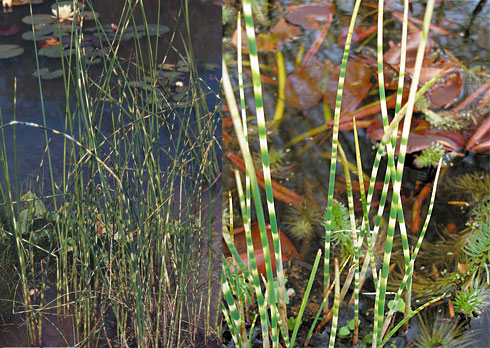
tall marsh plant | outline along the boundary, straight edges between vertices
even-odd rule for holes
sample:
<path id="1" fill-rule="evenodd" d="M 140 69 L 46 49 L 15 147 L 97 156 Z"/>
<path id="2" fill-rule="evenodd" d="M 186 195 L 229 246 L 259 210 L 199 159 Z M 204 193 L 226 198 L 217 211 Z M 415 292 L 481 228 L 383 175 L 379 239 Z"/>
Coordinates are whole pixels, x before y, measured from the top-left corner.
<path id="1" fill-rule="evenodd" d="M 43 124 L 37 124 L 15 120 L 4 123 L 0 115 L 0 188 L 2 209 L 6 207 L 10 227 L 0 226 L 15 245 L 22 297 L 21 313 L 25 315 L 30 345 L 42 344 L 42 326 L 46 324 L 45 311 L 52 308 L 71 319 L 73 340 L 65 338 L 66 346 L 96 347 L 105 342 L 113 346 L 156 347 L 175 347 L 205 345 L 216 339 L 217 304 L 211 300 L 212 284 L 210 270 L 217 257 L 211 251 L 212 206 L 219 203 L 211 186 L 218 178 L 217 105 L 207 105 L 206 98 L 210 90 L 200 75 L 190 42 L 191 32 L 174 33 L 170 42 L 165 43 L 159 36 L 160 23 L 148 23 L 144 1 L 122 1 L 120 19 L 112 36 L 108 36 L 105 26 L 97 19 L 93 32 L 100 42 L 101 71 L 94 76 L 85 55 L 83 11 L 93 12 L 92 1 L 73 1 L 73 8 L 86 7 L 75 14 L 68 47 L 59 46 L 62 59 L 66 104 L 63 129 L 47 128 L 41 79 L 39 83 Z M 21 153 L 7 151 L 5 132 L 10 129 L 16 138 L 25 126 L 38 128 L 45 136 L 46 157 L 40 166 L 48 168 L 50 189 L 46 194 L 34 185 L 38 195 L 20 196 L 18 190 L 11 189 L 21 180 L 9 166 L 13 158 L 14 168 Z M 178 34 L 186 51 L 178 53 L 188 72 L 187 103 L 176 105 L 167 91 L 160 89 L 159 65 L 164 64 Z M 45 204 L 52 212 L 44 225 L 30 223 L 23 215 L 25 205 Z M 133 55 L 130 60 L 120 54 L 124 34 L 133 36 Z M 185 22 L 186 31 L 190 31 L 188 2 L 183 0 L 176 23 Z M 50 145 L 52 137 L 63 137 L 63 153 L 53 153 Z M 52 159 L 55 155 L 62 160 L 62 178 L 55 180 Z M 31 238 L 40 231 L 46 231 L 49 224 L 49 233 L 41 245 Z M 143 36 L 137 30 L 137 13 L 142 19 Z M 47 287 L 56 288 L 55 298 L 47 298 Z M 157 30 L 155 39 L 149 39 L 152 30 Z M 39 62 L 35 45 L 37 69 Z"/>
<path id="2" fill-rule="evenodd" d="M 310 329 L 310 336 L 328 301 L 328 295 L 334 285 L 335 295 L 329 347 L 335 346 L 340 301 L 340 281 L 338 260 L 331 261 L 330 245 L 332 240 L 333 198 L 338 155 L 343 164 L 347 185 L 349 216 L 354 248 L 354 344 L 358 343 L 359 311 L 359 296 L 360 286 L 366 277 L 367 271 L 371 267 L 376 296 L 371 338 L 373 347 L 383 347 L 404 323 L 439 297 L 413 310 L 410 305 L 410 286 L 415 261 L 429 223 L 434 203 L 441 162 L 439 164 L 426 220 L 414 249 L 409 247 L 400 193 L 411 121 L 415 102 L 427 86 L 419 87 L 419 78 L 434 4 L 433 0 L 428 1 L 423 23 L 422 36 L 418 50 L 407 104 L 401 106 L 404 81 L 407 38 L 408 1 L 404 2 L 399 79 L 394 119 L 389 123 L 384 86 L 383 59 L 383 1 L 379 0 L 377 45 L 379 93 L 385 134 L 378 148 L 372 168 L 368 191 L 361 190 L 363 217 L 360 227 L 356 225 L 350 176 L 345 154 L 339 141 L 339 123 L 344 82 L 351 41 L 361 1 L 355 3 L 344 50 L 339 79 L 335 107 L 327 206 L 325 218 L 325 246 L 318 251 L 300 310 L 291 334 L 287 325 L 288 321 L 280 242 L 278 235 L 271 184 L 263 103 L 251 1 L 243 0 L 243 11 L 248 42 L 255 107 L 266 192 L 268 217 L 271 227 L 277 282 L 274 275 L 265 225 L 265 215 L 248 143 L 247 126 L 241 69 L 241 44 L 238 40 L 238 72 L 242 115 L 240 116 L 225 62 L 223 61 L 223 91 L 228 104 L 236 135 L 246 166 L 245 191 L 237 174 L 237 184 L 248 249 L 248 267 L 243 263 L 234 247 L 232 239 L 233 231 L 225 234 L 225 240 L 233 255 L 230 261 L 223 260 L 222 286 L 224 298 L 222 306 L 223 314 L 236 345 L 240 347 L 251 347 L 250 335 L 245 328 L 246 310 L 250 300 L 258 304 L 258 318 L 264 347 L 293 347 L 320 259 L 323 253 L 324 300 Z M 394 234 L 398 229 L 401 233 L 403 252 L 405 260 L 405 275 L 391 304 L 387 307 L 387 284 Z M 257 269 L 251 235 L 251 200 L 254 206 L 259 228 L 267 274 L 261 278 Z M 387 153 L 388 164 L 384 177 L 384 186 L 374 225 L 370 221 L 374 185 L 377 178 L 383 153 Z M 374 250 L 385 209 L 390 212 L 382 265 L 379 269 L 374 262 Z M 402 296 L 406 297 L 405 317 L 392 327 L 392 320 Z M 362 189 L 362 162 L 355 128 L 357 171 Z M 398 136 L 394 131 L 403 118 L 403 127 L 397 161 L 394 152 Z M 368 248 L 362 267 L 359 263 L 363 241 L 367 241 Z M 335 264 L 334 284 L 330 284 L 331 264 Z M 386 205 L 390 182 L 392 184 L 391 203 Z M 250 284 L 254 291 L 244 292 L 244 284 Z M 239 17 L 238 32 L 241 33 Z"/>

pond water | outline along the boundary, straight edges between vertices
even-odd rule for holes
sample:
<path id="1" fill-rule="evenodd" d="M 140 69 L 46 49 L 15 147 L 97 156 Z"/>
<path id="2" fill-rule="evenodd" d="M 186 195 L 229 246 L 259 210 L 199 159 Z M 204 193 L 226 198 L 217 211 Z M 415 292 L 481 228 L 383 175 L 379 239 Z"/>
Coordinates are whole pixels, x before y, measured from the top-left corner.
<path id="1" fill-rule="evenodd" d="M 266 120 L 272 120 L 275 114 L 278 97 L 277 74 L 278 67 L 277 50 L 282 51 L 287 78 L 285 108 L 279 126 L 275 129 L 271 121 L 268 130 L 269 149 L 271 154 L 273 179 L 300 195 L 307 205 L 302 209 L 276 199 L 277 214 L 280 229 L 291 239 L 306 261 L 312 263 L 317 248 L 323 244 L 324 229 L 321 222 L 326 206 L 330 164 L 328 158 L 331 141 L 331 127 L 320 129 L 325 123 L 325 101 L 332 116 L 338 75 L 334 73 L 341 60 L 345 35 L 355 1 L 312 2 L 317 8 L 298 26 L 291 25 L 296 19 L 289 15 L 309 2 L 278 1 L 263 19 L 256 19 L 259 55 L 262 68 Z M 420 303 L 423 291 L 435 296 L 444 292 L 436 287 L 447 277 L 424 272 L 424 268 L 437 268 L 443 273 L 457 274 L 455 258 L 442 254 L 453 244 L 465 233 L 468 221 L 472 221 L 475 207 L 486 203 L 490 196 L 488 188 L 475 200 L 470 192 L 483 186 L 459 185 L 461 181 L 487 183 L 490 169 L 490 156 L 488 147 L 482 151 L 468 151 L 465 144 L 489 115 L 488 98 L 489 63 L 490 59 L 488 18 L 490 14 L 490 5 L 485 1 L 436 1 L 430 36 L 433 46 L 428 52 L 433 62 L 454 60 L 458 65 L 459 83 L 444 82 L 441 87 L 443 102 L 432 110 L 444 115 L 485 84 L 484 94 L 476 98 L 473 105 L 452 116 L 462 120 L 463 112 L 475 118 L 457 130 L 442 127 L 438 135 L 413 130 L 402 189 L 405 217 L 412 237 L 416 237 L 420 227 L 419 216 L 425 217 L 428 201 L 421 196 L 422 188 L 434 180 L 434 167 L 420 168 L 415 160 L 434 140 L 455 145 L 444 148 L 448 164 L 444 170 L 430 225 L 424 242 L 427 246 L 420 265 L 416 263 L 420 276 L 419 288 L 413 290 L 416 303 Z M 343 101 L 343 108 L 355 111 L 377 100 L 376 53 L 376 30 L 362 36 L 375 26 L 377 2 L 363 0 L 356 26 L 361 28 L 354 34 L 363 38 L 352 45 L 349 60 L 358 62 L 347 66 L 347 101 Z M 398 2 L 386 0 L 384 40 L 385 74 L 395 67 L 385 64 L 401 38 L 401 23 L 399 15 L 404 9 Z M 364 173 L 370 174 L 378 139 L 375 131 L 380 115 L 378 111 L 371 113 L 369 118 L 359 118 L 358 125 Z M 487 347 L 488 341 L 489 315 L 483 314 L 480 318 L 464 320 L 460 315 L 460 321 L 467 324 L 465 337 L 472 337 L 472 347 Z M 235 74 L 236 50 L 231 39 L 235 33 L 236 13 L 231 9 L 230 21 L 225 28 L 226 52 L 230 58 L 229 69 Z M 355 165 L 356 161 L 352 124 L 340 134 L 340 140 L 349 161 Z M 422 27 L 416 19 L 422 19 L 426 2 L 412 1 L 409 14 L 410 20 L 409 35 Z M 328 31 L 309 63 L 300 63 L 321 33 L 327 17 L 324 7 L 333 14 Z M 422 333 L 417 320 L 413 319 L 408 333 L 397 338 L 392 344 L 403 347 Z M 367 314 L 360 322 L 371 322 L 374 299 L 366 295 L 361 300 L 361 310 Z M 327 346 L 330 329 L 328 324 L 323 332 L 310 340 L 311 347 Z M 227 161 L 225 170 L 226 189 L 235 187 L 232 171 L 232 162 Z M 345 185 L 340 179 L 334 197 L 347 205 Z M 430 117 L 419 110 L 414 117 L 419 127 L 432 127 L 425 122 Z M 353 309 L 341 311 L 339 326 L 344 326 L 353 316 Z M 447 315 L 447 304 L 439 306 L 435 322 L 445 322 Z M 249 88 L 245 90 L 249 115 L 254 114 L 253 97 Z M 239 155 L 238 146 L 230 139 L 225 150 Z M 306 224 L 313 232 L 310 238 L 298 238 Z M 348 336 L 337 341 L 340 346 L 350 346 L 352 337 Z M 433 91 L 428 97 L 430 103 L 435 103 L 437 93 Z M 458 286 L 456 282 L 447 288 L 453 295 Z M 358 187 L 355 193 L 356 207 L 360 210 Z M 250 122 L 252 137 L 256 136 L 255 122 Z M 343 168 L 338 164 L 337 175 L 343 178 Z M 480 141 L 488 141 L 488 127 Z M 246 88 L 252 83 L 248 76 L 244 76 Z M 305 321 L 305 330 L 309 329 L 312 317 Z M 425 322 L 434 320 L 436 315 L 433 311 Z M 309 272 L 306 273 L 301 286 L 305 286 Z M 310 130 L 318 130 L 314 134 L 304 135 Z M 307 29 L 308 22 L 318 24 Z M 234 134 L 231 126 L 224 131 Z M 233 216 L 241 215 L 237 207 Z M 257 152 L 258 143 L 251 147 Z M 355 76 L 349 82 L 349 73 Z M 429 139 L 428 145 L 422 138 Z M 388 90 L 388 96 L 395 92 Z M 367 292 L 374 290 L 368 286 Z"/>
<path id="2" fill-rule="evenodd" d="M 7 59 L 0 59 L 0 105 L 4 124 L 11 121 L 14 114 L 14 96 L 16 99 L 16 118 L 21 121 L 43 124 L 42 110 L 38 80 L 33 74 L 37 70 L 33 41 L 22 39 L 31 32 L 31 26 L 22 20 L 30 15 L 29 5 L 15 6 L 12 13 L 0 13 L 0 45 L 5 44 L 20 45 L 25 51 L 19 56 Z M 201 69 L 199 73 L 205 87 L 212 91 L 206 95 L 210 108 L 217 103 L 216 95 L 219 89 L 221 53 L 221 28 L 219 24 L 221 16 L 219 6 L 210 1 L 192 1 L 189 5 L 190 37 L 197 66 Z M 152 0 L 144 2 L 147 23 L 155 25 L 158 21 L 168 31 L 159 37 L 160 42 L 157 54 L 157 63 L 179 64 L 181 54 L 185 56 L 186 45 L 179 35 L 186 35 L 186 28 L 183 16 L 179 17 L 181 1 L 177 0 L 163 1 Z M 19 177 L 23 179 L 24 191 L 38 174 L 39 166 L 45 153 L 44 131 L 29 127 L 17 127 L 17 148 L 19 159 Z M 42 93 L 47 128 L 62 131 L 66 106 L 63 77 L 52 79 L 41 79 Z M 93 1 L 93 7 L 103 25 L 118 24 L 125 0 L 116 1 Z M 50 144 L 53 155 L 53 166 L 55 181 L 61 179 L 63 144 L 63 137 L 52 135 Z M 39 66 L 41 70 L 47 68 L 51 72 L 61 69 L 60 59 L 39 55 Z M 40 4 L 32 5 L 33 15 L 45 14 L 49 16 L 56 1 L 45 1 Z M 134 56 L 133 40 L 129 39 L 121 45 L 119 54 L 122 58 Z M 92 39 L 89 33 L 96 23 L 92 19 L 84 22 L 85 40 L 93 42 L 97 48 L 96 38 Z M 13 134 L 11 126 L 6 130 L 7 152 L 12 153 Z M 101 70 L 100 63 L 91 65 L 89 72 L 93 78 L 97 77 Z M 103 132 L 111 131 L 110 117 L 105 117 L 102 121 Z M 43 175 L 40 183 L 47 189 L 49 185 L 49 176 Z M 168 145 L 169 131 L 162 135 L 162 146 Z M 135 12 L 135 19 L 141 23 L 141 12 L 138 7 Z M 147 43 L 144 38 L 141 42 L 143 53 L 147 48 Z M 185 72 L 181 78 L 186 82 Z M 150 41 L 155 45 L 155 36 Z M 14 80 L 16 84 L 16 91 L 14 94 Z M 69 99 L 73 108 L 73 98 Z M 13 170 L 13 162 L 8 166 Z M 173 32 L 178 34 L 172 39 Z M 14 161 L 11 155 L 8 161 Z"/>

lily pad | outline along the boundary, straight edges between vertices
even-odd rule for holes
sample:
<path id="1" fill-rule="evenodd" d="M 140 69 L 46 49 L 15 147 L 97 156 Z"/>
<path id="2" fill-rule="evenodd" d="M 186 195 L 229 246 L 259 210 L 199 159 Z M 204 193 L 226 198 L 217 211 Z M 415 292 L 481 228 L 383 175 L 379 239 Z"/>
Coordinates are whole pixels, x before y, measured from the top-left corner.
<path id="1" fill-rule="evenodd" d="M 6 59 L 15 57 L 20 55 L 24 52 L 24 48 L 23 48 L 18 45 L 10 44 L 3 44 L 5 45 L 0 45 L 0 59 Z"/>
<path id="2" fill-rule="evenodd" d="M 38 51 L 38 52 L 40 56 L 45 56 L 51 58 L 61 58 L 62 55 L 60 51 L 60 47 L 58 46 L 47 46 L 42 48 Z M 63 56 L 67 56 L 73 53 L 75 51 L 72 49 L 64 49 L 63 52 Z"/>
<path id="3" fill-rule="evenodd" d="M 95 18 L 99 18 L 99 13 L 90 11 L 85 11 L 83 14 L 83 19 L 86 20 L 95 20 Z"/>
<path id="4" fill-rule="evenodd" d="M 161 79 L 173 79 L 178 78 L 183 76 L 183 72 L 175 71 L 160 71 L 158 77 Z"/>
<path id="5" fill-rule="evenodd" d="M 154 89 L 155 87 L 147 82 L 148 81 L 130 81 L 129 84 L 129 86 L 146 90 L 150 91 Z"/>
<path id="6" fill-rule="evenodd" d="M 62 36 L 66 36 L 68 35 L 67 31 L 71 30 L 71 23 L 69 27 L 62 24 L 59 32 L 57 24 L 49 24 L 51 25 L 46 25 L 34 31 L 36 32 L 30 31 L 26 32 L 21 35 L 24 40 L 30 40 L 30 41 L 34 40 L 34 33 L 36 41 L 42 41 L 47 40 L 53 37 L 57 38 L 61 35 Z"/>
<path id="7" fill-rule="evenodd" d="M 179 60 L 176 65 L 176 70 L 182 72 L 189 72 L 189 65 L 183 60 Z"/>
<path id="8" fill-rule="evenodd" d="M 42 68 L 38 71 L 36 71 L 32 73 L 32 76 L 36 77 L 36 78 L 40 76 L 43 79 L 49 80 L 50 79 L 55 79 L 63 76 L 63 71 L 60 69 L 52 71 L 48 71 L 50 70 L 47 68 Z"/>
<path id="9" fill-rule="evenodd" d="M 162 35 L 170 31 L 170 30 L 167 26 L 161 25 L 152 24 L 148 24 L 148 31 L 150 36 Z M 145 25 L 137 25 L 136 28 L 138 32 L 143 32 L 141 33 L 146 34 L 146 29 Z"/>
<path id="10" fill-rule="evenodd" d="M 49 24 L 53 23 L 55 19 L 48 14 L 35 14 L 31 16 L 30 15 L 23 18 L 22 22 L 26 24 L 33 25 Z"/>

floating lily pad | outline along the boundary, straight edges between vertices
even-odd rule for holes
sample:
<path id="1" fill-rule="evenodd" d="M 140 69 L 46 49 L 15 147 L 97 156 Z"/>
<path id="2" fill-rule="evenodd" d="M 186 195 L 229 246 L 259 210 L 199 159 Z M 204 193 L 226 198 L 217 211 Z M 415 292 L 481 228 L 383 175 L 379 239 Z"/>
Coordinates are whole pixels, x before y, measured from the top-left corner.
<path id="1" fill-rule="evenodd" d="M 42 48 L 38 51 L 38 52 L 40 56 L 45 56 L 51 58 L 61 58 L 62 54 L 61 56 L 60 47 L 58 46 L 47 46 Z M 72 49 L 64 49 L 63 52 L 63 56 L 67 56 L 73 53 L 75 51 Z"/>
<path id="2" fill-rule="evenodd" d="M 150 84 L 146 81 L 131 81 L 130 83 L 129 81 L 129 86 L 142 89 L 144 90 L 148 90 L 149 91 L 155 88 L 152 84 Z"/>
<path id="3" fill-rule="evenodd" d="M 25 40 L 34 40 L 34 33 L 36 41 L 43 41 L 53 37 L 57 38 L 61 35 L 62 37 L 67 36 L 69 31 L 71 30 L 71 24 L 67 25 L 60 24 L 60 31 L 57 24 L 49 24 L 42 27 L 34 31 L 29 31 L 22 34 L 22 38 Z"/>
<path id="4" fill-rule="evenodd" d="M 90 11 L 85 11 L 83 14 L 83 19 L 86 20 L 94 20 L 95 18 L 99 18 L 99 13 Z"/>
<path id="5" fill-rule="evenodd" d="M 148 32 L 150 36 L 162 35 L 170 31 L 170 30 L 167 26 L 161 25 L 152 24 L 148 24 Z M 141 33 L 146 34 L 146 29 L 145 25 L 137 25 L 136 28 L 138 32 L 143 32 Z"/>
<path id="6" fill-rule="evenodd" d="M 189 72 L 189 67 L 187 63 L 185 61 L 181 60 L 177 62 L 176 67 L 177 71 L 184 72 Z"/>
<path id="7" fill-rule="evenodd" d="M 63 71 L 60 69 L 52 71 L 51 70 L 50 72 L 48 68 L 42 68 L 38 71 L 36 71 L 32 73 L 32 76 L 36 77 L 36 78 L 40 76 L 42 79 L 46 79 L 46 80 L 59 78 L 63 76 Z"/>
<path id="8" fill-rule="evenodd" d="M 35 14 L 31 16 L 30 15 L 23 18 L 22 22 L 30 25 L 51 24 L 55 20 L 51 15 L 47 14 Z"/>
<path id="9" fill-rule="evenodd" d="M 5 45 L 0 45 L 0 59 L 6 59 L 15 57 L 21 55 L 24 51 L 24 49 L 18 45 L 10 44 L 3 44 Z"/>
<path id="10" fill-rule="evenodd" d="M 178 71 L 160 71 L 158 77 L 161 79 L 173 79 L 178 78 L 183 76 L 183 73 Z"/>

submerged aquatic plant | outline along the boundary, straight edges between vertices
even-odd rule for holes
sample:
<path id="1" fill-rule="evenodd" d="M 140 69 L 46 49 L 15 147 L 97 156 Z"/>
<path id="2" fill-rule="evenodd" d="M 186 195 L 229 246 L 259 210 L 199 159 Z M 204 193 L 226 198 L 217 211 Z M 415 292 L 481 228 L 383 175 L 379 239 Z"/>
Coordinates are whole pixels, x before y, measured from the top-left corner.
<path id="1" fill-rule="evenodd" d="M 445 155 L 445 151 L 442 145 L 439 143 L 434 142 L 429 148 L 424 149 L 420 155 L 416 156 L 414 163 L 418 168 L 422 168 L 431 166 L 436 167 L 440 159 Z"/>
<path id="2" fill-rule="evenodd" d="M 343 257 L 354 254 L 354 249 L 353 245 L 354 239 L 352 233 L 350 222 L 350 218 L 348 209 L 343 203 L 338 201 L 334 201 L 332 208 L 332 230 L 331 243 L 334 245 L 340 245 L 341 249 L 341 253 Z"/>
<path id="3" fill-rule="evenodd" d="M 425 118 L 433 127 L 444 130 L 459 130 L 465 127 L 465 122 L 457 119 L 453 116 L 446 115 L 443 113 L 437 113 L 429 109 L 430 102 L 422 95 L 417 101 L 417 106 L 422 113 L 424 114 Z"/>
<path id="4" fill-rule="evenodd" d="M 490 286 L 483 284 L 483 285 L 478 282 L 475 282 L 472 287 L 466 290 L 461 290 L 456 293 L 454 302 L 455 306 L 455 310 L 460 313 L 469 318 L 476 317 L 480 316 L 484 310 L 490 306 Z"/>
<path id="5" fill-rule="evenodd" d="M 431 314 L 418 315 L 418 321 L 419 331 L 414 341 L 415 347 L 422 348 L 452 348 L 457 347 L 461 348 L 466 347 L 471 347 L 472 339 L 464 335 L 465 329 L 464 323 L 459 323 L 455 320 L 451 320 L 438 316 L 435 319 Z"/>
<path id="6" fill-rule="evenodd" d="M 471 222 L 469 224 L 470 229 L 466 243 L 463 249 L 468 258 L 468 268 L 471 274 L 486 271 L 487 277 L 487 284 L 490 284 L 490 273 L 489 269 L 490 259 L 490 201 L 488 201 L 475 207 L 472 212 L 473 217 Z"/>
<path id="7" fill-rule="evenodd" d="M 316 235 L 317 231 L 322 224 L 323 218 L 322 210 L 319 208 L 317 203 L 311 198 L 307 197 L 306 199 L 306 203 L 299 208 L 291 207 L 288 214 L 284 219 L 288 234 L 297 241 L 302 241 L 301 255 L 306 259 L 311 247 L 318 239 Z"/>
<path id="8" fill-rule="evenodd" d="M 483 202 L 490 198 L 490 174 L 486 172 L 475 172 L 477 173 L 465 174 L 460 175 L 445 184 L 445 189 L 451 197 L 458 197 L 458 200 L 466 199 L 468 204 L 472 205 Z"/>

